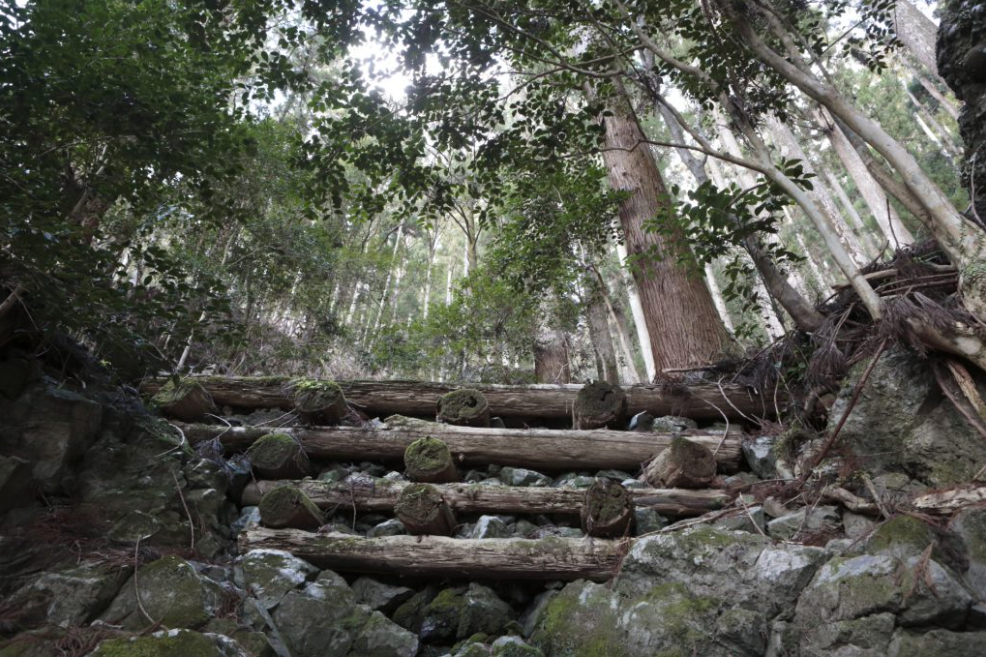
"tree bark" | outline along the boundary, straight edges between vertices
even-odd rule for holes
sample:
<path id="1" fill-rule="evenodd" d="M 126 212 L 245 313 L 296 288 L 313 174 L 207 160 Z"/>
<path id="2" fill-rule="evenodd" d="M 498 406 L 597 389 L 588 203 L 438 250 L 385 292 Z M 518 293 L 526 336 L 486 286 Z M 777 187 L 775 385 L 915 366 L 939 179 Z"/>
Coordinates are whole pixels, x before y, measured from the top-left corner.
<path id="1" fill-rule="evenodd" d="M 645 368 L 647 376 L 646 382 L 653 383 L 656 379 L 656 370 L 649 332 L 647 326 L 642 303 L 637 287 L 629 271 L 630 267 L 629 258 L 625 245 L 618 241 L 615 247 L 620 266 L 620 271 L 628 297 Z"/>
<path id="2" fill-rule="evenodd" d="M 452 534 L 457 524 L 454 514 L 438 488 L 429 484 L 413 484 L 403 488 L 394 506 L 394 512 L 410 535 L 435 535 L 448 536 Z"/>
<path id="3" fill-rule="evenodd" d="M 598 376 L 602 380 L 615 385 L 620 384 L 616 355 L 609 327 L 607 312 L 599 293 L 591 293 L 586 305 L 586 313 L 591 340 L 598 356 L 601 367 Z"/>
<path id="4" fill-rule="evenodd" d="M 728 311 L 724 297 L 716 280 L 714 270 L 711 263 L 705 264 L 705 273 L 708 286 L 713 297 L 714 302 L 727 329 L 731 333 L 735 333 L 735 328 Z"/>
<path id="5" fill-rule="evenodd" d="M 463 388 L 445 394 L 437 402 L 437 416 L 440 421 L 451 425 L 486 427 L 490 426 L 491 415 L 488 401 L 481 391 L 469 388 Z"/>
<path id="6" fill-rule="evenodd" d="M 560 330 L 542 327 L 535 342 L 534 349 L 535 379 L 540 383 L 568 384 L 571 380 L 571 370 L 566 335 Z"/>
<path id="7" fill-rule="evenodd" d="M 605 581 L 615 576 L 619 561 L 626 550 L 621 541 L 593 540 L 553 537 L 541 540 L 519 539 L 485 539 L 467 540 L 436 536 L 397 536 L 366 538 L 337 533 L 320 534 L 288 529 L 277 530 L 258 528 L 240 533 L 239 546 L 241 554 L 253 550 L 284 550 L 321 568 L 335 571 L 445 578 L 481 579 L 588 580 Z"/>
<path id="8" fill-rule="evenodd" d="M 699 420 L 720 420 L 723 413 L 732 420 L 742 420 L 744 415 L 769 418 L 774 414 L 773 391 L 767 391 L 768 399 L 748 387 L 725 383 L 670 386 L 651 384 L 625 386 L 630 416 L 645 410 L 656 416 L 672 414 Z M 397 414 L 434 418 L 439 397 L 458 388 L 447 383 L 403 381 L 337 381 L 349 402 L 368 413 L 382 416 Z M 478 384 L 473 386 L 486 396 L 492 416 L 521 418 L 570 419 L 575 398 L 582 386 L 578 384 L 518 386 Z M 221 377 L 203 376 L 185 378 L 199 383 L 208 391 L 219 406 L 230 406 L 237 409 L 275 408 L 292 409 L 292 398 L 285 386 L 292 380 L 287 377 Z M 148 397 L 158 392 L 167 379 L 146 380 L 141 386 L 141 393 Z M 778 404 L 786 402 L 786 394 L 778 392 Z"/>
<path id="9" fill-rule="evenodd" d="M 579 515 L 584 504 L 585 490 L 573 488 L 495 486 L 456 483 L 433 485 L 453 510 L 465 514 L 542 514 Z M 371 478 L 354 478 L 344 482 L 326 482 L 308 479 L 288 482 L 298 487 L 321 509 L 345 508 L 363 512 L 389 512 L 393 510 L 403 490 L 412 485 L 408 482 Z M 720 489 L 693 490 L 681 489 L 629 488 L 637 508 L 650 508 L 665 516 L 682 517 L 696 516 L 721 508 L 732 496 Z M 246 485 L 240 502 L 242 506 L 256 505 L 267 491 L 284 485 L 286 481 L 260 480 Z"/>
<path id="10" fill-rule="evenodd" d="M 612 114 L 602 119 L 605 130 L 605 148 L 603 156 L 611 186 L 616 190 L 628 192 L 628 197 L 619 203 L 619 215 L 628 252 L 635 261 L 632 270 L 640 296 L 657 372 L 707 364 L 723 355 L 731 341 L 720 319 L 711 296 L 702 279 L 691 274 L 677 262 L 678 250 L 687 247 L 644 229 L 644 224 L 670 209 L 670 200 L 662 177 L 639 125 L 631 112 L 624 96 L 611 103 Z"/>
<path id="11" fill-rule="evenodd" d="M 909 0 L 896 0 L 896 5 L 893 11 L 894 25 L 897 36 L 910 53 L 932 74 L 938 78 L 936 54 L 937 27 L 934 22 L 923 13 Z"/>
<path id="12" fill-rule="evenodd" d="M 629 535 L 634 522 L 634 500 L 629 491 L 620 484 L 607 479 L 598 479 L 585 491 L 585 500 L 580 515 L 582 529 L 589 537 L 616 538 Z"/>
<path id="13" fill-rule="evenodd" d="M 625 428 L 627 405 L 626 393 L 618 386 L 606 382 L 598 381 L 584 385 L 576 397 L 573 410 L 574 420 L 573 424 L 576 429 L 589 430 L 604 427 L 619 429 Z"/>
<path id="14" fill-rule="evenodd" d="M 311 429 L 293 429 L 288 433 L 301 443 L 306 453 L 313 458 L 367 460 L 377 459 L 393 463 L 402 462 L 407 446 L 424 435 L 436 438 L 448 446 L 457 464 L 497 464 L 548 471 L 587 469 L 621 469 L 638 470 L 641 464 L 662 451 L 669 445 L 673 436 L 666 434 L 603 430 L 590 431 L 530 429 L 500 429 L 450 426 L 403 418 L 391 421 L 385 429 L 342 427 Z M 226 451 L 231 453 L 244 451 L 264 433 L 264 429 L 202 425 L 180 425 L 189 441 L 197 443 L 218 438 Z M 690 440 L 715 450 L 720 471 L 731 472 L 739 468 L 741 431 L 724 436 L 722 432 L 697 432 L 686 433 Z"/>

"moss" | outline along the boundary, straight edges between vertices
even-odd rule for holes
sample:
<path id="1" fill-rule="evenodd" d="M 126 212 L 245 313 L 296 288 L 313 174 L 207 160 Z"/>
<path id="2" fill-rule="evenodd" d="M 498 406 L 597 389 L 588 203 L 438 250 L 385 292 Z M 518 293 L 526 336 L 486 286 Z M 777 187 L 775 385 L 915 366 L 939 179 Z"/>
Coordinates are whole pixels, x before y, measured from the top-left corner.
<path id="1" fill-rule="evenodd" d="M 443 471 L 451 460 L 451 454 L 449 448 L 440 440 L 430 437 L 423 437 L 410 444 L 405 451 L 405 467 L 422 475 L 435 474 Z"/>
<path id="2" fill-rule="evenodd" d="M 174 403 L 183 399 L 197 389 L 203 388 L 199 383 L 185 379 L 180 380 L 176 386 L 174 379 L 169 379 L 161 389 L 152 397 L 151 402 L 152 405 L 159 408 L 166 407 Z"/>
<path id="3" fill-rule="evenodd" d="M 443 638 L 454 638 L 465 606 L 465 599 L 462 591 L 450 588 L 442 591 L 430 602 L 424 610 L 424 616 L 431 628 L 431 636 Z"/>
<path id="4" fill-rule="evenodd" d="M 420 625 L 423 619 L 423 613 L 425 608 L 428 604 L 436 595 L 436 589 L 430 586 L 417 593 L 397 608 L 392 616 L 393 622 L 402 627 L 416 633 L 420 630 Z"/>
<path id="5" fill-rule="evenodd" d="M 489 411 L 488 403 L 484 395 L 480 391 L 472 389 L 459 389 L 442 396 L 438 403 L 439 412 L 443 419 L 450 421 L 471 420 L 482 416 Z"/>
<path id="6" fill-rule="evenodd" d="M 334 406 L 340 399 L 344 399 L 344 395 L 340 386 L 334 382 L 309 379 L 294 379 L 287 386 L 293 393 L 295 405 L 300 410 L 313 412 Z"/>
<path id="7" fill-rule="evenodd" d="M 587 493 L 588 509 L 588 514 L 602 524 L 621 518 L 631 503 L 628 491 L 620 485 L 608 480 L 597 480 Z"/>
<path id="8" fill-rule="evenodd" d="M 394 509 L 396 515 L 422 519 L 433 517 L 441 501 L 441 495 L 434 487 L 427 484 L 411 484 L 402 490 Z"/>
<path id="9" fill-rule="evenodd" d="M 888 521 L 879 526 L 867 542 L 867 551 L 875 553 L 884 553 L 896 556 L 913 556 L 920 555 L 934 539 L 932 532 L 924 522 L 912 516 L 902 515 Z"/>
<path id="10" fill-rule="evenodd" d="M 293 456 L 298 449 L 297 443 L 293 437 L 284 433 L 269 433 L 255 440 L 247 451 L 247 455 L 254 464 L 275 465 L 285 462 Z"/>
<path id="11" fill-rule="evenodd" d="M 661 623 L 661 628 L 678 646 L 694 645 L 708 638 L 698 628 L 702 627 L 706 618 L 718 608 L 718 601 L 711 598 L 691 595 L 685 585 L 677 582 L 658 584 L 643 597 L 647 602 L 656 605 L 659 609 L 658 615 Z"/>
<path id="12" fill-rule="evenodd" d="M 151 587 L 166 595 L 153 597 L 149 600 L 142 599 L 147 610 L 155 620 L 159 620 L 165 626 L 171 628 L 187 628 L 194 629 L 200 627 L 209 621 L 211 615 L 205 604 L 203 584 L 190 564 L 176 555 L 169 555 L 142 567 L 139 572 L 142 589 L 146 590 Z"/>
<path id="13" fill-rule="evenodd" d="M 558 657 L 625 657 L 627 652 L 619 634 L 615 612 L 610 605 L 608 590 L 583 582 L 580 589 L 571 585 L 550 601 L 540 614 L 537 628 L 531 638 L 532 643 L 546 654 Z"/>
<path id="14" fill-rule="evenodd" d="M 324 524 L 324 518 L 322 512 L 312 500 L 303 492 L 295 486 L 285 485 L 276 488 L 264 494 L 260 502 L 259 507 L 262 522 L 267 526 L 275 527 L 294 518 L 300 506 L 313 520 L 318 525 Z"/>
<path id="15" fill-rule="evenodd" d="M 222 653 L 209 638 L 196 632 L 182 631 L 176 633 L 172 632 L 129 638 L 119 638 L 105 641 L 92 653 L 92 657 L 219 657 Z"/>

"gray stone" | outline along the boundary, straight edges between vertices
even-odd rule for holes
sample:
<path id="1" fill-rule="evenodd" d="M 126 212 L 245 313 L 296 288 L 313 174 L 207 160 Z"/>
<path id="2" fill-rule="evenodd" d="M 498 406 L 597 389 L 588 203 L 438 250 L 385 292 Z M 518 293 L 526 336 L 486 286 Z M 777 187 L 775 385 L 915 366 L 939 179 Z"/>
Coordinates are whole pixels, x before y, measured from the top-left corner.
<path id="1" fill-rule="evenodd" d="M 486 477 L 486 472 L 473 469 L 468 471 L 463 475 L 462 480 L 467 483 L 477 483 L 488 477 Z"/>
<path id="2" fill-rule="evenodd" d="M 544 654 L 538 649 L 529 645 L 519 637 L 515 636 L 504 636 L 495 640 L 491 645 L 490 657 L 544 657 Z"/>
<path id="3" fill-rule="evenodd" d="M 986 654 L 986 632 L 953 632 L 942 629 L 932 629 L 926 632 L 914 632 L 902 629 L 894 634 L 887 653 L 888 657 L 923 657 L 927 656 L 958 657 L 981 657 Z"/>
<path id="4" fill-rule="evenodd" d="M 980 508 L 969 508 L 957 513 L 949 526 L 963 541 L 969 565 L 963 576 L 964 581 L 980 600 L 986 600 L 986 509 Z"/>
<path id="5" fill-rule="evenodd" d="M 766 651 L 768 634 L 767 629 L 767 620 L 758 612 L 738 607 L 734 607 L 723 612 L 716 621 L 715 630 L 718 641 L 736 657 L 758 657 Z"/>
<path id="6" fill-rule="evenodd" d="M 807 507 L 767 522 L 767 531 L 771 537 L 783 540 L 791 540 L 800 535 L 813 533 L 821 531 L 839 531 L 841 520 L 838 508 L 831 506 L 818 506 L 814 507 Z"/>
<path id="7" fill-rule="evenodd" d="M 844 529 L 846 536 L 852 539 L 857 539 L 866 536 L 876 528 L 877 523 L 869 517 L 848 511 L 843 511 L 842 519 Z"/>
<path id="8" fill-rule="evenodd" d="M 649 487 L 647 483 L 639 480 L 631 478 L 632 479 L 626 479 L 620 482 L 623 487 L 629 489 L 641 489 Z"/>
<path id="9" fill-rule="evenodd" d="M 776 436 L 760 436 L 743 443 L 742 451 L 746 461 L 750 468 L 755 474 L 764 479 L 777 477 L 777 458 L 775 450 Z"/>
<path id="10" fill-rule="evenodd" d="M 456 588 L 445 589 L 432 599 L 424 609 L 419 635 L 426 640 L 461 640 L 479 633 L 490 635 L 500 633 L 513 616 L 513 609 L 498 597 L 490 588 L 472 582 L 466 589 Z"/>
<path id="11" fill-rule="evenodd" d="M 319 572 L 317 568 L 285 551 L 269 550 L 254 550 L 239 558 L 234 568 L 234 582 L 260 601 L 266 609 L 273 607 L 289 592 L 303 586 L 307 581 L 315 578 Z"/>
<path id="12" fill-rule="evenodd" d="M 533 603 L 525 610 L 519 619 L 524 637 L 530 637 L 533 633 L 540 616 L 545 607 L 558 595 L 559 591 L 549 589 L 540 594 L 535 598 Z"/>
<path id="13" fill-rule="evenodd" d="M 753 533 L 759 533 L 764 531 L 766 526 L 765 515 L 762 506 L 754 506 L 746 508 L 748 512 L 743 512 L 716 520 L 712 525 L 718 528 L 729 531 L 743 531 Z"/>
<path id="14" fill-rule="evenodd" d="M 260 516 L 259 507 L 255 506 L 243 507 L 239 518 L 231 524 L 231 530 L 234 536 L 248 529 L 256 528 L 260 526 Z"/>
<path id="15" fill-rule="evenodd" d="M 390 613 L 415 594 L 414 590 L 407 587 L 388 585 L 368 577 L 360 577 L 353 582 L 351 587 L 359 603 L 364 604 L 374 610 L 379 610 L 386 614 Z"/>
<path id="16" fill-rule="evenodd" d="M 758 476 L 750 472 L 741 472 L 725 478 L 723 482 L 727 489 L 736 488 L 746 486 L 760 482 L 761 480 Z"/>
<path id="17" fill-rule="evenodd" d="M 526 520 L 522 519 L 516 522 L 513 529 L 513 534 L 518 537 L 525 538 L 530 536 L 540 528 L 536 525 Z"/>
<path id="18" fill-rule="evenodd" d="M 184 657 L 188 656 L 203 657 L 248 657 L 247 653 L 242 650 L 235 641 L 225 636 L 216 634 L 205 634 L 184 629 L 173 629 L 155 632 L 149 635 L 129 636 L 108 639 L 104 641 L 91 653 L 89 657 L 116 657 L 120 655 L 128 655 L 144 657 Z"/>
<path id="19" fill-rule="evenodd" d="M 609 479 L 613 481 L 621 482 L 629 479 L 633 479 L 633 476 L 626 472 L 612 469 L 607 470 L 603 470 L 596 473 L 596 478 Z"/>
<path id="20" fill-rule="evenodd" d="M 556 488 L 560 488 L 564 487 L 571 488 L 589 488 L 594 482 L 596 478 L 576 473 L 566 473 L 555 480 L 552 486 Z"/>
<path id="21" fill-rule="evenodd" d="M 34 501 L 34 492 L 32 488 L 32 466 L 27 460 L 14 456 L 0 456 L 0 515 L 4 514 L 14 508 L 29 505 Z"/>
<path id="22" fill-rule="evenodd" d="M 693 420 L 689 418 L 676 416 L 663 416 L 653 419 L 652 430 L 655 432 L 676 434 L 684 431 L 697 429 L 697 423 Z"/>
<path id="23" fill-rule="evenodd" d="M 419 652 L 419 640 L 416 635 L 402 628 L 389 620 L 379 611 L 374 611 L 369 616 L 358 632 L 348 653 L 349 657 L 413 657 Z"/>
<path id="24" fill-rule="evenodd" d="M 312 598 L 299 591 L 290 591 L 271 612 L 278 633 L 293 657 L 345 657 L 353 648 L 358 630 L 369 620 L 370 611 L 356 605 L 353 596 L 338 596 L 327 599 Z"/>
<path id="25" fill-rule="evenodd" d="M 499 487 L 506 485 L 499 479 L 490 478 L 479 481 L 478 483 L 481 485 Z"/>
<path id="26" fill-rule="evenodd" d="M 648 432 L 652 432 L 655 419 L 653 415 L 645 411 L 642 411 L 632 417 L 627 427 L 629 431 Z"/>
<path id="27" fill-rule="evenodd" d="M 857 619 L 845 620 L 808 627 L 801 636 L 800 644 L 802 657 L 828 657 L 832 655 L 843 655 L 854 657 L 884 657 L 887 653 L 887 648 L 894 630 L 894 616 L 889 613 L 879 613 Z"/>
<path id="28" fill-rule="evenodd" d="M 476 539 L 489 538 L 507 538 L 510 534 L 507 525 L 500 517 L 496 516 L 484 515 L 479 518 L 475 524 L 470 534 L 470 538 Z"/>
<path id="29" fill-rule="evenodd" d="M 112 568 L 93 563 L 84 563 L 67 569 L 44 572 L 14 592 L 6 601 L 10 608 L 17 609 L 19 614 L 19 622 L 28 626 L 43 623 L 64 627 L 84 625 L 94 619 L 116 596 L 126 579 L 126 570 L 117 568 Z"/>
<path id="30" fill-rule="evenodd" d="M 367 531 L 366 535 L 371 538 L 378 537 L 402 535 L 406 534 L 406 530 L 402 522 L 397 519 L 389 519 L 373 527 Z"/>
<path id="31" fill-rule="evenodd" d="M 518 486 L 541 487 L 549 486 L 553 483 L 551 478 L 535 471 L 522 468 L 504 467 L 499 471 L 499 478 L 502 483 L 509 486 Z"/>
<path id="32" fill-rule="evenodd" d="M 636 533 L 638 536 L 659 530 L 667 525 L 667 520 L 662 516 L 653 508 L 635 508 L 634 513 Z"/>

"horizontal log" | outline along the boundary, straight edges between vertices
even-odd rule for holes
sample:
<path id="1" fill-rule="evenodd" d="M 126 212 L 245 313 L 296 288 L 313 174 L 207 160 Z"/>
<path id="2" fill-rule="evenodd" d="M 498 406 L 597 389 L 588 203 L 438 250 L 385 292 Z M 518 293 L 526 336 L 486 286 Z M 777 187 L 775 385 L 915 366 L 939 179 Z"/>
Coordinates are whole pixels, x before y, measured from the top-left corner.
<path id="1" fill-rule="evenodd" d="M 452 509 L 461 513 L 548 514 L 579 515 L 585 497 L 585 489 L 494 486 L 458 483 L 435 485 Z M 287 483 L 297 486 L 319 507 L 325 509 L 343 508 L 366 512 L 392 511 L 402 490 L 411 483 L 366 477 L 352 482 L 326 482 L 311 480 L 289 482 L 264 480 L 249 484 L 241 497 L 242 506 L 252 506 L 258 504 L 263 494 Z M 630 489 L 636 508 L 652 508 L 662 515 L 678 517 L 699 515 L 722 507 L 730 498 L 726 492 L 714 489 L 704 490 L 662 489 Z"/>
<path id="2" fill-rule="evenodd" d="M 658 454 L 670 444 L 673 436 L 659 433 L 599 430 L 504 429 L 454 426 L 402 418 L 389 423 L 383 428 L 338 427 L 278 429 L 297 437 L 310 457 L 341 460 L 365 460 L 402 461 L 406 447 L 421 437 L 428 436 L 439 439 L 449 447 L 457 463 L 476 464 L 496 464 L 548 471 L 594 469 L 621 469 L 636 473 L 643 462 Z M 269 432 L 270 428 L 232 427 L 209 425 L 178 425 L 192 444 L 218 437 L 227 452 L 244 452 L 257 438 Z M 740 431 L 732 431 L 724 437 L 723 432 L 696 432 L 687 433 L 689 439 L 717 451 L 715 456 L 720 472 L 737 471 L 741 457 Z"/>
<path id="3" fill-rule="evenodd" d="M 241 554 L 257 549 L 286 551 L 321 568 L 344 572 L 479 579 L 500 579 L 505 578 L 551 580 L 589 579 L 595 581 L 605 581 L 614 577 L 620 559 L 628 547 L 622 541 L 552 537 L 537 540 L 521 539 L 455 539 L 438 536 L 397 536 L 367 538 L 338 533 L 318 534 L 299 530 L 255 528 L 241 533 L 238 540 Z"/>
<path id="4" fill-rule="evenodd" d="M 946 515 L 957 512 L 965 508 L 983 504 L 986 500 L 986 486 L 967 485 L 958 488 L 919 495 L 912 499 L 911 506 L 914 510 L 921 512 Z"/>
<path id="5" fill-rule="evenodd" d="M 766 400 L 753 389 L 738 385 L 682 385 L 633 385 L 625 387 L 629 416 L 646 410 L 654 416 L 677 415 L 699 420 L 721 420 L 724 415 L 734 420 L 775 416 L 775 396 L 772 390 Z M 372 415 L 384 416 L 394 414 L 435 418 L 439 398 L 457 388 L 452 384 L 408 381 L 339 381 L 346 399 L 362 407 Z M 582 386 L 575 384 L 538 384 L 522 386 L 494 385 L 473 385 L 486 396 L 492 416 L 509 417 L 566 419 L 571 421 L 575 397 Z M 203 377 L 189 377 L 205 387 L 218 405 L 245 408 L 274 408 L 291 409 L 293 405 L 291 394 L 285 390 L 290 379 L 286 377 Z M 167 379 L 154 379 L 142 382 L 141 393 L 151 395 L 158 391 Z M 787 397 L 778 391 L 777 405 L 783 405 Z"/>

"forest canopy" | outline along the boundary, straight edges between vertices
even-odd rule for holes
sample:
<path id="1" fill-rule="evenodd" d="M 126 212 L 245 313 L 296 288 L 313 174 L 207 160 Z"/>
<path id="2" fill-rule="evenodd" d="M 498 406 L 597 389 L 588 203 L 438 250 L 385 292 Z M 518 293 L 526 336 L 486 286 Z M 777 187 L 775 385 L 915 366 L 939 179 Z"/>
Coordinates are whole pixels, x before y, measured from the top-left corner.
<path id="1" fill-rule="evenodd" d="M 983 235 L 958 134 L 958 104 L 933 61 L 936 4 L 916 0 L 619 0 L 295 2 L 291 0 L 0 0 L 0 273 L 4 314 L 20 300 L 36 330 L 75 336 L 126 378 L 152 371 L 303 374 L 342 378 L 392 376 L 499 382 L 644 381 L 763 348 L 793 329 L 825 337 L 840 320 L 824 302 L 839 288 L 855 294 L 853 321 L 885 322 L 912 342 L 986 362 L 976 323 L 986 319 Z M 959 274 L 960 312 L 941 299 L 878 291 L 866 272 L 898 253 L 926 253 L 929 239 Z"/>

